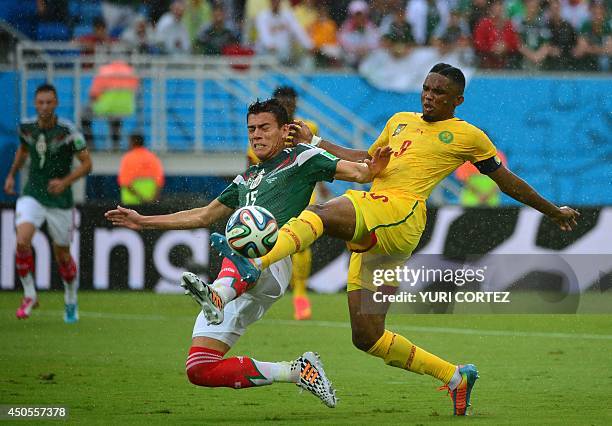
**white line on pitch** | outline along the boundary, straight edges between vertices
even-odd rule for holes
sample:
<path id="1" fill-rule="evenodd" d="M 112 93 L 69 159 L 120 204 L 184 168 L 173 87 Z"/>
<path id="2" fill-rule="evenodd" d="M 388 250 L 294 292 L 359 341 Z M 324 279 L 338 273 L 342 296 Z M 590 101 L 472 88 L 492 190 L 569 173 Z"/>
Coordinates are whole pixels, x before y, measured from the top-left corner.
<path id="1" fill-rule="evenodd" d="M 392 329 L 416 332 L 483 336 L 504 337 L 526 337 L 572 339 L 601 340 L 612 340 L 612 335 L 606 334 L 596 334 L 549 332 L 511 331 L 503 330 L 489 330 L 462 328 L 397 325 L 388 325 Z M 81 317 L 122 320 L 159 321 L 184 320 L 194 320 L 196 316 L 179 316 L 132 314 L 123 314 L 86 311 L 79 311 Z M 301 321 L 277 319 L 263 319 L 257 322 L 266 325 L 277 325 L 307 327 L 338 328 L 349 329 L 349 322 L 335 321 L 321 321 L 315 320 Z M 64 311 L 37 311 L 32 316 L 62 316 Z M 14 314 L 13 311 L 5 310 L 0 312 Z"/>

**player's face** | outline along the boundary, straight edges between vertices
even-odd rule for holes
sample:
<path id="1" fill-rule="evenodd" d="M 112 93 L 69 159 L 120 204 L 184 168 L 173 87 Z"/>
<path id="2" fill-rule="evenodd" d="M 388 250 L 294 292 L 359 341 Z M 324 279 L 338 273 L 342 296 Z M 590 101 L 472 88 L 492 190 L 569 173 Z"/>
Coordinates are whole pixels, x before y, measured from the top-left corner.
<path id="1" fill-rule="evenodd" d="M 262 161 L 272 158 L 284 148 L 286 139 L 288 135 L 288 126 L 284 125 L 280 127 L 273 113 L 266 112 L 262 113 L 249 115 L 247 121 L 249 142 L 255 155 Z"/>
<path id="2" fill-rule="evenodd" d="M 58 103 L 57 99 L 54 93 L 50 91 L 44 91 L 38 93 L 35 98 L 35 106 L 38 116 L 43 120 L 48 120 L 52 118 Z"/>
<path id="3" fill-rule="evenodd" d="M 423 84 L 423 88 L 421 94 L 421 101 L 424 121 L 439 121 L 448 119 L 453 117 L 455 108 L 463 102 L 463 97 L 455 86 L 448 78 L 436 73 L 430 73 Z"/>

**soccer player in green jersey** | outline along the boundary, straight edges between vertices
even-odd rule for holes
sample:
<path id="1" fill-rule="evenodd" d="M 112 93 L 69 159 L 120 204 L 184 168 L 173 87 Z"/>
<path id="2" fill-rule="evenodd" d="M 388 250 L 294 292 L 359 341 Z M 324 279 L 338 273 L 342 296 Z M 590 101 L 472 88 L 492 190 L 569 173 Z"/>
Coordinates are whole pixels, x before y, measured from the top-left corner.
<path id="1" fill-rule="evenodd" d="M 31 242 L 36 230 L 46 221 L 49 233 L 53 241 L 54 256 L 58 264 L 58 270 L 65 288 L 65 307 L 64 320 L 68 323 L 78 322 L 77 291 L 75 280 L 77 272 L 76 264 L 70 253 L 70 242 L 72 238 L 74 205 L 71 186 L 76 180 L 88 174 L 93 166 L 83 137 L 73 124 L 57 117 L 55 113 L 58 103 L 57 93 L 53 85 L 43 84 L 35 90 L 35 99 L 36 117 L 23 120 L 19 127 L 20 144 L 17 150 L 14 161 L 4 184 L 4 191 L 9 194 L 15 194 L 14 176 L 29 156 L 30 160 L 28 180 L 22 195 L 18 198 L 16 206 L 16 263 L 17 271 L 24 289 L 24 298 L 16 313 L 17 318 L 24 319 L 29 317 L 33 308 L 39 305 L 33 276 L 34 266 Z M 73 155 L 81 162 L 77 169 L 72 170 Z"/>
<path id="2" fill-rule="evenodd" d="M 390 150 L 381 148 L 374 153 L 371 161 L 362 163 L 340 160 L 321 149 L 303 143 L 291 148 L 284 148 L 289 132 L 289 118 L 286 110 L 277 99 L 253 103 L 248 109 L 247 122 L 249 141 L 254 152 L 261 162 L 248 168 L 243 174 L 237 176 L 221 194 L 207 206 L 166 215 L 143 216 L 132 210 L 119 207 L 106 213 L 106 217 L 115 225 L 137 230 L 146 229 L 189 229 L 206 227 L 231 215 L 237 208 L 249 205 L 258 205 L 271 211 L 281 226 L 307 206 L 316 182 L 337 179 L 360 182 L 369 182 L 385 167 L 390 158 Z M 330 408 L 336 405 L 335 391 L 327 378 L 317 355 L 308 351 L 292 362 L 262 362 L 245 356 L 223 358 L 250 324 L 260 319 L 271 306 L 287 289 L 291 275 L 291 258 L 286 256 L 261 274 L 255 286 L 251 286 L 241 278 L 234 264 L 228 259 L 224 259 L 220 273 L 212 285 L 205 284 L 194 274 L 184 273 L 181 283 L 205 309 L 197 317 L 192 336 L 192 344 L 186 364 L 186 371 L 190 381 L 199 386 L 241 388 L 266 385 L 276 382 L 292 382 L 311 392 Z"/>

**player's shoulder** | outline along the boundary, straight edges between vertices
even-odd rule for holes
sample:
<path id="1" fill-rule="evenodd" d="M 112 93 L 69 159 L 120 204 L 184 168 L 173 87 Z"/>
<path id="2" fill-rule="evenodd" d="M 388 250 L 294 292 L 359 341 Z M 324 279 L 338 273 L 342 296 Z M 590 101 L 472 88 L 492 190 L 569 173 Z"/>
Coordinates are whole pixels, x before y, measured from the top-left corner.
<path id="1" fill-rule="evenodd" d="M 390 117 L 388 121 L 390 122 L 397 121 L 410 122 L 420 120 L 420 116 L 418 113 L 414 112 L 409 112 L 405 111 L 403 112 L 398 112 L 394 114 Z"/>
<path id="2" fill-rule="evenodd" d="M 299 166 L 305 163 L 309 160 L 319 155 L 331 160 L 336 160 L 337 158 L 323 149 L 309 144 L 299 143 L 294 148 L 288 148 L 294 151 L 292 152 L 296 155 L 295 160 Z M 316 158 L 322 158 L 321 156 Z"/>
<path id="3" fill-rule="evenodd" d="M 476 133 L 483 133 L 483 131 L 475 125 L 458 117 L 454 117 L 456 118 L 452 121 L 452 125 L 457 128 L 459 128 L 467 132 Z"/>
<path id="4" fill-rule="evenodd" d="M 78 130 L 75 124 L 70 120 L 63 118 L 58 118 L 57 121 L 57 126 L 61 128 L 70 133 L 78 132 Z"/>
<path id="5" fill-rule="evenodd" d="M 25 128 L 35 126 L 37 125 L 37 118 L 36 116 L 32 116 L 20 120 L 19 125 L 21 128 Z"/>

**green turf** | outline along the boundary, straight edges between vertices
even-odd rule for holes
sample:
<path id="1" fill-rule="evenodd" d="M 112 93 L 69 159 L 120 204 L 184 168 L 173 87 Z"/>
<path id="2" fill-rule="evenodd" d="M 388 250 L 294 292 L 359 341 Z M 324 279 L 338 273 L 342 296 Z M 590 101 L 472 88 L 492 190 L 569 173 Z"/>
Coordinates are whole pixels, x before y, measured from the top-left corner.
<path id="1" fill-rule="evenodd" d="M 291 300 L 287 297 L 276 304 L 263 321 L 253 326 L 230 353 L 250 355 L 260 360 L 291 360 L 306 350 L 320 351 L 327 371 L 336 386 L 340 400 L 337 409 L 328 409 L 308 393 L 300 395 L 295 385 L 282 384 L 242 390 L 198 388 L 188 383 L 183 371 L 197 306 L 187 297 L 141 293 L 82 293 L 80 298 L 81 322 L 70 326 L 62 322 L 62 293 L 40 293 L 41 306 L 29 320 L 17 321 L 13 316 L 20 294 L 4 292 L 0 298 L 0 404 L 68 405 L 71 422 L 105 424 L 301 424 L 435 424 L 456 423 L 493 424 L 612 424 L 612 412 L 609 407 L 612 384 L 612 315 L 471 316 L 467 315 L 392 315 L 387 328 L 398 331 L 419 345 L 451 361 L 476 363 L 481 373 L 473 394 L 473 416 L 467 419 L 451 417 L 451 404 L 434 379 L 393 368 L 351 347 L 345 295 L 313 296 L 314 321 L 298 322 L 291 321 Z"/>

